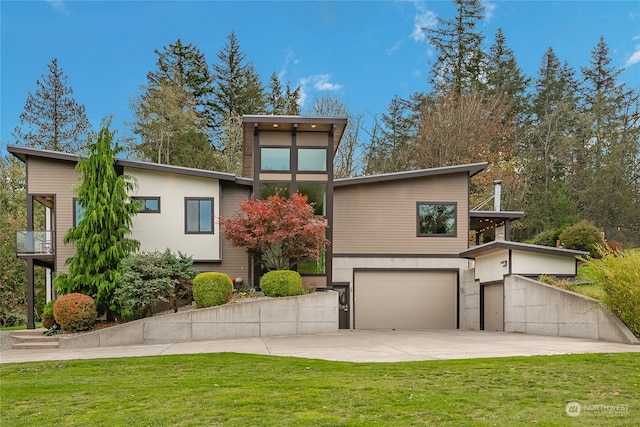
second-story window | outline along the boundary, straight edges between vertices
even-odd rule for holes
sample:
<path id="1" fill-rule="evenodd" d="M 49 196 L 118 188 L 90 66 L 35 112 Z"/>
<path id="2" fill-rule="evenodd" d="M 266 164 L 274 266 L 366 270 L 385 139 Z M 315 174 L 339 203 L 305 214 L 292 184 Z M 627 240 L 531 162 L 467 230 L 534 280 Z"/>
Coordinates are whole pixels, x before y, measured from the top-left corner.
<path id="1" fill-rule="evenodd" d="M 327 172 L 327 152 L 326 148 L 298 148 L 298 171 L 321 172 Z"/>
<path id="2" fill-rule="evenodd" d="M 268 148 L 264 147 L 260 149 L 261 161 L 261 170 L 266 171 L 290 171 L 290 150 L 288 147 Z"/>

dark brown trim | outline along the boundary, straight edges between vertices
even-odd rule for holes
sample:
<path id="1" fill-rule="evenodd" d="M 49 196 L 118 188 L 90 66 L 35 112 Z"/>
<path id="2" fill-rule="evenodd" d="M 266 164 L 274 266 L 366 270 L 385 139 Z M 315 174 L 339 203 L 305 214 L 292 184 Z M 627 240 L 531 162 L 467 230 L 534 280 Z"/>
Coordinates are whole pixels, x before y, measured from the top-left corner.
<path id="1" fill-rule="evenodd" d="M 468 173 L 470 177 L 484 170 L 489 165 L 485 162 L 480 163 L 463 165 L 443 167 L 391 173 L 367 176 L 344 178 L 335 180 L 334 184 L 336 187 L 343 186 L 384 182 L 397 180 L 421 178 L 456 173 Z"/>
<path id="2" fill-rule="evenodd" d="M 466 258 L 474 259 L 478 256 L 500 250 L 512 250 L 559 256 L 570 257 L 584 256 L 588 255 L 588 252 L 582 251 L 551 247 L 508 241 L 493 241 L 462 252 L 459 256 Z"/>
<path id="3" fill-rule="evenodd" d="M 208 235 L 211 234 L 215 234 L 215 199 L 212 197 L 184 197 L 184 234 L 190 234 L 188 235 L 197 234 L 204 234 Z M 189 201 L 211 201 L 211 231 L 188 231 L 187 226 L 187 207 Z M 198 218 L 200 214 L 198 209 Z M 199 229 L 199 223 L 198 226 Z"/>
<path id="4" fill-rule="evenodd" d="M 458 206 L 457 202 L 438 202 L 420 201 L 416 201 L 416 237 L 436 237 L 457 238 L 458 220 Z M 420 233 L 420 205 L 453 205 L 454 209 L 454 234 L 428 234 Z"/>
<path id="5" fill-rule="evenodd" d="M 157 196 L 132 196 L 131 199 L 135 201 L 139 201 L 154 200 L 158 202 L 158 209 L 156 210 L 150 210 L 146 209 L 146 202 L 144 208 L 141 208 L 138 213 L 154 213 L 158 214 L 161 213 L 161 197 Z"/>

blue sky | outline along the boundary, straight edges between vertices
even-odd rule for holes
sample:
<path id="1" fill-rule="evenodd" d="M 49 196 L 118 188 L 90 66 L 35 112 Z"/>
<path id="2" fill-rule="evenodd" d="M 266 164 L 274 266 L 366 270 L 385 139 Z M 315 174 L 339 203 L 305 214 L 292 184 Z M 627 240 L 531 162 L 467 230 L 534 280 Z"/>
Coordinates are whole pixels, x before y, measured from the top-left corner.
<path id="1" fill-rule="evenodd" d="M 343 100 L 353 114 L 383 114 L 394 95 L 407 97 L 414 92 L 428 90 L 427 80 L 432 51 L 420 27 L 433 27 L 438 16 L 448 19 L 454 14 L 452 1 L 141 1 L 0 0 L 0 96 L 1 102 L 0 147 L 15 143 L 11 133 L 19 121 L 28 93 L 37 90 L 36 81 L 47 73 L 47 64 L 56 56 L 74 91 L 75 100 L 85 105 L 90 122 L 97 127 L 102 117 L 113 116 L 113 125 L 121 135 L 131 133 L 123 123 L 132 119 L 129 104 L 146 82 L 146 74 L 155 68 L 156 56 L 153 51 L 181 39 L 185 43 L 192 43 L 204 53 L 209 64 L 217 61 L 216 54 L 227 42 L 227 36 L 234 30 L 247 60 L 252 62 L 265 84 L 274 71 L 281 80 L 303 88 L 303 111 L 312 97 L 331 94 Z M 481 29 L 488 47 L 493 41 L 497 28 L 503 29 L 509 47 L 513 49 L 520 66 L 528 76 L 536 76 L 546 49 L 552 47 L 561 61 L 567 61 L 577 71 L 587 65 L 601 34 L 609 46 L 613 66 L 626 69 L 620 79 L 634 89 L 640 87 L 640 0 L 611 1 L 485 1 L 485 18 Z"/>

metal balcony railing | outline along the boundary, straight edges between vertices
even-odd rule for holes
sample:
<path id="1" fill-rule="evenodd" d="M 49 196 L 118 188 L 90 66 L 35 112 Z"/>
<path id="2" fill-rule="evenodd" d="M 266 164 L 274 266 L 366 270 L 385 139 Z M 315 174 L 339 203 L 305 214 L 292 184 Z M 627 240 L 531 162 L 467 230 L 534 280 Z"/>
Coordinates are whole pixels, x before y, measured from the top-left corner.
<path id="1" fill-rule="evenodd" d="M 16 232 L 16 252 L 19 254 L 54 254 L 54 243 L 55 231 L 29 231 L 21 230 Z"/>

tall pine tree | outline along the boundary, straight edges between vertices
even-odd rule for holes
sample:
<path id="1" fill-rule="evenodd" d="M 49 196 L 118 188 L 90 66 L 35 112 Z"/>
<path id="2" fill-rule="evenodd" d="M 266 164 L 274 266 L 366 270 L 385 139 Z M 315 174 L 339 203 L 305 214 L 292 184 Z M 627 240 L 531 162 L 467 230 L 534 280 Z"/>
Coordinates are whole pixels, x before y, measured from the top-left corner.
<path id="1" fill-rule="evenodd" d="M 76 253 L 65 262 L 69 265 L 68 273 L 57 276 L 54 281 L 57 291 L 63 294 L 77 292 L 94 297 L 99 313 L 107 313 L 109 317 L 119 314 L 120 308 L 114 294 L 116 289 L 121 260 L 139 248 L 139 242 L 128 238 L 132 225 L 132 218 L 138 211 L 138 205 L 132 202 L 127 193 L 133 188 L 133 183 L 126 176 L 118 174 L 115 169 L 115 158 L 122 150 L 117 144 L 113 144 L 113 133 L 104 127 L 99 133 L 96 141 L 88 145 L 88 157 L 79 161 L 76 168 L 80 176 L 81 181 L 77 191 L 77 202 L 82 210 L 81 218 L 76 227 L 68 230 L 64 237 L 64 244 L 73 243 Z"/>
<path id="2" fill-rule="evenodd" d="M 35 81 L 38 87 L 34 94 L 28 94 L 24 109 L 20 116 L 20 125 L 15 128 L 13 134 L 19 144 L 44 149 L 74 153 L 85 143 L 90 129 L 90 125 L 85 112 L 85 107 L 77 102 L 72 96 L 73 92 L 72 88 L 67 86 L 67 78 L 58 64 L 57 59 L 53 59 L 48 65 L 49 73 L 42 76 L 42 80 Z"/>
<path id="3" fill-rule="evenodd" d="M 441 93 L 448 92 L 460 95 L 463 91 L 485 87 L 482 79 L 484 55 L 482 48 L 484 37 L 477 27 L 483 18 L 484 8 L 480 0 L 453 0 L 456 8 L 456 14 L 453 19 L 438 18 L 438 27 L 427 30 L 429 42 L 437 52 L 437 59 L 432 65 L 431 73 L 429 81 L 436 90 Z"/>

